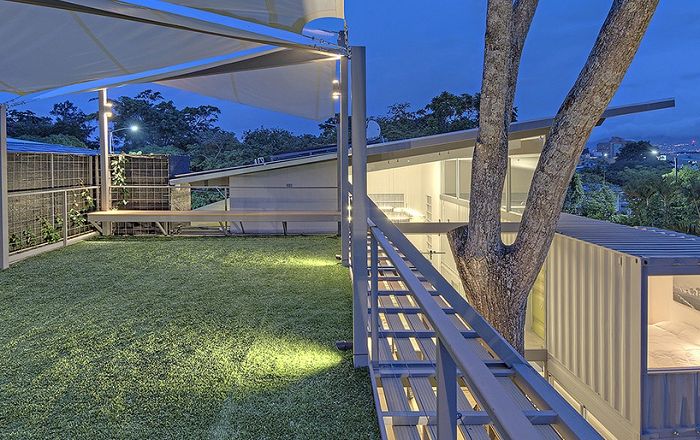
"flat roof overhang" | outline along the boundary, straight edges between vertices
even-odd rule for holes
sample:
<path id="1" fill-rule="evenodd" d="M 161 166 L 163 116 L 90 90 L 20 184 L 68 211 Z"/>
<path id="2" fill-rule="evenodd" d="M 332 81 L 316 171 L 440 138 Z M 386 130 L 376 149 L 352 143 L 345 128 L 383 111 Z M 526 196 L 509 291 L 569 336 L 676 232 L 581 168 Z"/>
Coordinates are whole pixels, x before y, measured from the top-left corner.
<path id="1" fill-rule="evenodd" d="M 411 159 L 409 164 L 406 160 L 402 165 L 410 165 L 454 158 L 471 156 L 469 149 L 474 147 L 478 134 L 478 128 L 473 129 L 369 145 L 367 149 L 368 171 L 385 168 L 391 164 L 380 165 L 380 163 L 393 161 L 402 162 L 402 159 Z M 260 165 L 250 165 L 184 174 L 171 179 L 172 184 L 182 184 L 199 182 L 232 176 L 335 160 L 335 153 L 321 155 L 268 163 Z M 523 140 L 547 135 L 554 120 L 552 117 L 512 123 L 510 127 L 509 140 Z M 675 107 L 675 98 L 668 98 L 649 102 L 613 107 L 609 107 L 602 115 L 597 125 L 602 124 L 607 118 Z M 537 142 L 517 150 L 512 150 L 513 154 L 535 154 L 541 151 L 541 143 Z"/>

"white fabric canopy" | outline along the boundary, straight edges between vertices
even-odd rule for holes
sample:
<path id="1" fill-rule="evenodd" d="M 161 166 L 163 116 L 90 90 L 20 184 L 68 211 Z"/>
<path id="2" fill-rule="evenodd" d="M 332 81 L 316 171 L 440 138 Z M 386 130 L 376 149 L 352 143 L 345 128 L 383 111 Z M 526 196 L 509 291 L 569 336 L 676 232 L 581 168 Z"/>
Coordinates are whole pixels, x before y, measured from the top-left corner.
<path id="1" fill-rule="evenodd" d="M 235 72 L 204 76 L 194 76 L 157 82 L 160 84 L 190 91 L 200 94 L 217 98 L 278 111 L 319 121 L 332 116 L 335 112 L 332 96 L 332 82 L 336 74 L 336 60 L 330 57 L 319 60 L 290 65 L 253 70 L 244 70 Z"/>
<path id="2" fill-rule="evenodd" d="M 333 115 L 331 89 L 335 71 L 335 61 L 325 53 L 309 50 L 309 40 L 303 37 L 275 30 L 270 35 L 259 33 L 260 25 L 241 23 L 241 30 L 225 22 L 213 23 L 198 16 L 184 14 L 179 6 L 153 10 L 137 0 L 0 0 L 0 53 L 4 54 L 0 68 L 0 91 L 23 95 L 32 94 L 31 99 L 65 93 L 71 93 L 139 82 L 159 81 L 163 84 L 215 97 L 319 120 Z M 295 29 L 293 22 L 298 24 L 318 15 L 337 14 L 337 0 L 253 0 L 207 1 L 181 2 L 190 7 L 210 7 L 218 12 L 258 21 L 258 13 L 265 9 L 269 19 L 280 18 L 273 23 L 261 22 L 283 28 Z M 268 44 L 296 49 L 276 49 Z"/>
<path id="3" fill-rule="evenodd" d="M 237 52 L 255 47 L 260 44 L 225 37 L 202 34 L 156 25 L 46 7 L 4 1 L 0 3 L 0 51 L 2 58 L 0 65 L 0 90 L 21 95 L 87 81 L 156 69 L 210 57 Z"/>
<path id="4" fill-rule="evenodd" d="M 315 19 L 328 17 L 339 18 L 344 18 L 344 0 L 338 0 L 165 0 L 169 2 L 250 21 L 294 32 L 300 33 L 305 25 Z"/>

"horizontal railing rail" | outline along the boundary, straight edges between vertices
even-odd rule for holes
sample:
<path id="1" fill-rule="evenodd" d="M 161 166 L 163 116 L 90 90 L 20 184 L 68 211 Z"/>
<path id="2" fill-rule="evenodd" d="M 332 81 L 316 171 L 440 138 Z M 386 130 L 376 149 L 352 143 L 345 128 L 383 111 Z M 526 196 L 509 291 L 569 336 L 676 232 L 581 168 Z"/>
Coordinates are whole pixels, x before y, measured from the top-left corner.
<path id="1" fill-rule="evenodd" d="M 424 256 L 372 201 L 368 199 L 370 227 L 370 275 L 372 346 L 378 329 L 377 274 L 377 245 L 381 247 L 420 307 L 422 313 L 434 328 L 437 341 L 438 407 L 438 438 L 452 439 L 457 420 L 457 413 L 454 397 L 456 377 L 454 371 L 458 367 L 476 399 L 489 416 L 502 438 L 541 438 L 541 434 L 536 431 L 525 413 L 512 402 L 495 378 L 493 373 L 466 342 L 462 334 L 416 275 L 416 269 L 449 303 L 457 314 L 476 332 L 507 367 L 513 370 L 518 385 L 527 392 L 527 396 L 538 409 L 557 413 L 551 424 L 566 438 L 601 439 L 600 435 L 552 387 L 481 315 L 477 313 Z M 410 261 L 414 268 L 409 267 L 406 261 Z M 372 358 L 377 359 L 373 348 Z"/>
<path id="2" fill-rule="evenodd" d="M 10 201 L 10 255 L 26 254 L 43 249 L 53 249 L 58 245 L 67 246 L 69 242 L 94 233 L 96 228 L 87 221 L 87 215 L 90 209 L 95 209 L 95 205 L 90 208 L 86 206 L 87 201 L 82 198 L 83 191 L 89 191 L 88 195 L 94 204 L 98 202 L 100 187 L 95 185 L 87 185 L 56 188 L 25 190 L 16 190 L 7 193 Z M 34 211 L 32 207 L 37 204 L 31 201 L 38 196 L 51 198 L 50 204 L 44 211 L 31 215 Z"/>
<path id="3" fill-rule="evenodd" d="M 222 190 L 227 189 L 232 190 L 249 190 L 272 189 L 295 190 L 300 189 L 318 189 L 337 190 L 337 186 L 222 186 L 205 186 L 175 185 L 112 185 L 112 188 L 143 189 L 158 189 L 199 190 Z"/>
<path id="4" fill-rule="evenodd" d="M 12 191 L 8 192 L 8 197 L 16 197 L 33 195 L 50 194 L 62 193 L 79 191 L 86 190 L 99 190 L 101 187 L 92 185 L 93 186 L 75 186 L 59 188 L 44 189 L 30 190 L 20 190 Z"/>

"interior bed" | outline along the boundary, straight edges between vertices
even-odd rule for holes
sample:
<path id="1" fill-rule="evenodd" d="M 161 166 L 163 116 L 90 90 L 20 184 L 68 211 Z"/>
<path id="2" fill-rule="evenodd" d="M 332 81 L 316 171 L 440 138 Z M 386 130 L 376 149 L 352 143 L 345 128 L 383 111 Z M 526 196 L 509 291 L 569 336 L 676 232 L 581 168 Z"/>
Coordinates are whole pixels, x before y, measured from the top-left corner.
<path id="1" fill-rule="evenodd" d="M 655 369 L 684 368 L 693 367 L 700 369 L 700 326 L 700 322 L 692 324 L 681 321 L 661 321 L 648 326 L 648 369 Z"/>

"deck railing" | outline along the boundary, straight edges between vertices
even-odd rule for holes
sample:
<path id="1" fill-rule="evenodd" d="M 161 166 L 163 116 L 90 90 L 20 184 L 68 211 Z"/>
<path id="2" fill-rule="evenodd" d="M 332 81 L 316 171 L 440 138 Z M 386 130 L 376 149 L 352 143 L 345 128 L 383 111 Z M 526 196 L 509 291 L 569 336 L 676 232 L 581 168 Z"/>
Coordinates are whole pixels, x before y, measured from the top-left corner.
<path id="1" fill-rule="evenodd" d="M 382 327 L 379 317 L 379 271 L 387 266 L 379 265 L 379 249 L 383 253 L 420 308 L 420 312 L 431 325 L 436 342 L 435 367 L 437 390 L 436 420 L 428 423 L 437 425 L 437 438 L 444 440 L 457 439 L 457 424 L 491 424 L 502 439 L 543 439 L 543 432 L 536 426 L 551 425 L 563 438 L 602 438 L 552 387 L 526 360 L 495 331 L 440 274 L 437 270 L 372 201 L 368 200 L 369 242 L 369 297 L 370 367 L 379 368 L 379 339 Z M 524 411 L 504 389 L 493 370 L 464 338 L 480 338 L 497 357 L 503 368 L 507 370 L 536 410 Z M 457 407 L 458 371 L 483 411 L 459 412 Z M 425 287 L 424 282 L 430 283 L 449 304 L 453 310 L 471 329 L 467 333 L 458 329 L 442 307 Z"/>
<path id="2" fill-rule="evenodd" d="M 86 220 L 86 213 L 97 208 L 99 201 L 99 186 L 84 186 L 46 189 L 16 190 L 8 193 L 9 219 L 9 236 L 10 250 L 11 254 L 24 253 L 35 249 L 50 250 L 59 245 L 66 246 L 70 240 L 95 232 L 93 228 Z"/>

